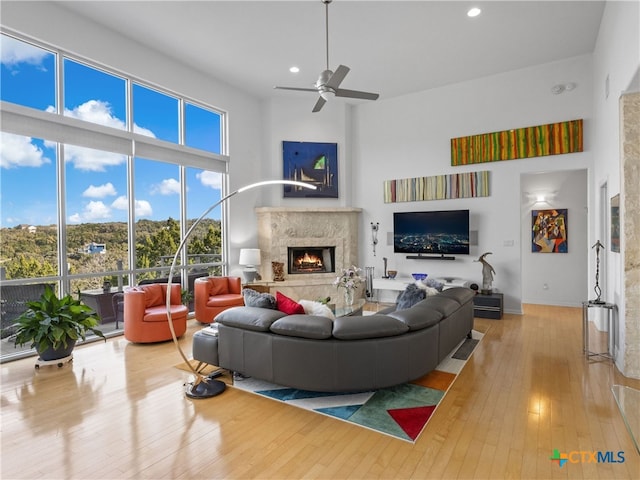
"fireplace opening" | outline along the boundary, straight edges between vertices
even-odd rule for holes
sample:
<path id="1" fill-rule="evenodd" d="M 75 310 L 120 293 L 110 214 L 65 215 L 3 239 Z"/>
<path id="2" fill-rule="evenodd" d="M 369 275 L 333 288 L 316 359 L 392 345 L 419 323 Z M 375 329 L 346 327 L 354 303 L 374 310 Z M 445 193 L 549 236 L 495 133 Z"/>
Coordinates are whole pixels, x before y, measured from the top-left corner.
<path id="1" fill-rule="evenodd" d="M 288 274 L 330 273 L 335 272 L 335 247 L 288 247 Z"/>

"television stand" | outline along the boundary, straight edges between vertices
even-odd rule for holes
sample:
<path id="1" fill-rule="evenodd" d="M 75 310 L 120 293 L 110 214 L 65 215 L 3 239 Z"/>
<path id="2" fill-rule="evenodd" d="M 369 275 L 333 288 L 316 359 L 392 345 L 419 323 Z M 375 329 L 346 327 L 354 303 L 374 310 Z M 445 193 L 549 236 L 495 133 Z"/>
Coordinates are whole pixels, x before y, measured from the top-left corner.
<path id="1" fill-rule="evenodd" d="M 428 255 L 418 254 L 416 255 L 410 255 L 406 256 L 406 259 L 427 260 L 455 260 L 455 256 L 445 256 L 444 254 L 438 255 L 440 256 L 434 255 Z"/>

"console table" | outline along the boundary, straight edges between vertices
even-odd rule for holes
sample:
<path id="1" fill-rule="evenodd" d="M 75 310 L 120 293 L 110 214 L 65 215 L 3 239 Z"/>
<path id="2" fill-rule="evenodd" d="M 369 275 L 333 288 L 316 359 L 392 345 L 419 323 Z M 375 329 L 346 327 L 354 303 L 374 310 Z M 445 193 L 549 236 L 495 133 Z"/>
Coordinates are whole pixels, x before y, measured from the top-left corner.
<path id="1" fill-rule="evenodd" d="M 607 303 L 595 303 L 590 301 L 582 302 L 582 315 L 583 337 L 583 353 L 588 358 L 592 356 L 599 356 L 611 359 L 614 359 L 612 343 L 615 337 L 614 310 L 617 308 L 615 304 Z M 589 338 L 588 312 L 589 308 L 597 308 L 604 309 L 607 313 L 607 351 L 605 352 L 597 353 L 590 351 Z"/>

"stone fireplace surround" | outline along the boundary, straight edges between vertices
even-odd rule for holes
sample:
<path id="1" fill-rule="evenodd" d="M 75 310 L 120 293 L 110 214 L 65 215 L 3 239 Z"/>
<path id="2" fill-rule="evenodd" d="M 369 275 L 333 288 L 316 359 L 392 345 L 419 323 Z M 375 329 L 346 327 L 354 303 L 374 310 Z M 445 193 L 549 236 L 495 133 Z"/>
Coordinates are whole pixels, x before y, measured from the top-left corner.
<path id="1" fill-rule="evenodd" d="M 272 294 L 278 291 L 296 300 L 305 299 L 314 300 L 329 296 L 336 300 L 343 292 L 338 292 L 333 282 L 342 269 L 358 263 L 358 240 L 360 208 L 338 207 L 256 207 L 258 223 L 258 245 L 261 251 L 262 263 L 259 271 L 262 277 L 260 284 L 267 286 Z M 335 246 L 335 273 L 313 273 L 302 275 L 289 275 L 286 268 L 288 257 L 288 247 L 316 247 Z M 274 282 L 271 265 L 272 261 L 285 263 L 285 281 Z M 357 296 L 363 296 L 361 287 Z"/>

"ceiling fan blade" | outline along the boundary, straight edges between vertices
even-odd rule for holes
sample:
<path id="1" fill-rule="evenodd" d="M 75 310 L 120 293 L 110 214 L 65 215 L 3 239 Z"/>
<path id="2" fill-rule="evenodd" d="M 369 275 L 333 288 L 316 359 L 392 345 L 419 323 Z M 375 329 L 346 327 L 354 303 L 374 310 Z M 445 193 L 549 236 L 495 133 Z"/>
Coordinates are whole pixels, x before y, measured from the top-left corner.
<path id="1" fill-rule="evenodd" d="M 372 100 L 376 100 L 379 98 L 379 94 L 375 93 L 366 92 L 344 89 L 336 89 L 335 94 L 338 97 L 344 97 L 360 99 Z"/>
<path id="2" fill-rule="evenodd" d="M 326 102 L 325 98 L 319 97 L 312 111 L 313 113 L 320 111 Z"/>
<path id="3" fill-rule="evenodd" d="M 307 91 L 317 93 L 317 89 L 313 88 L 307 88 L 289 87 L 275 86 L 272 88 L 277 89 L 289 90 L 298 91 Z"/>
<path id="4" fill-rule="evenodd" d="M 344 79 L 350 70 L 348 66 L 340 65 L 327 82 L 326 85 L 327 86 L 334 89 L 337 89 Z"/>

